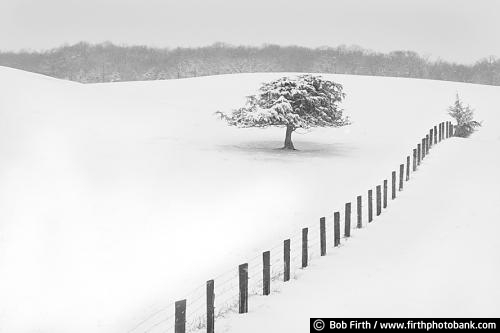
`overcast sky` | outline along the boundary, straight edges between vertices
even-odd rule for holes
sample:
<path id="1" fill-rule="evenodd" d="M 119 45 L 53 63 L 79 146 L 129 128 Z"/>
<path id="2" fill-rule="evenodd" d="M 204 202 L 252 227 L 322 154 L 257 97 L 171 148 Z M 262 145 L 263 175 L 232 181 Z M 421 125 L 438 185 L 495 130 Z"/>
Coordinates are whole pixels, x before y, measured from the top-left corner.
<path id="1" fill-rule="evenodd" d="M 255 45 L 274 43 L 285 45 L 319 46 L 356 45 L 377 51 L 412 50 L 435 59 L 439 57 L 456 62 L 469 63 L 489 55 L 500 56 L 500 0 L 296 0 L 58 0 L 0 0 L 0 50 L 45 49 L 80 41 L 98 42 L 109 41 L 120 44 L 137 44 L 164 47 L 208 45 L 218 41 L 234 44 Z"/>

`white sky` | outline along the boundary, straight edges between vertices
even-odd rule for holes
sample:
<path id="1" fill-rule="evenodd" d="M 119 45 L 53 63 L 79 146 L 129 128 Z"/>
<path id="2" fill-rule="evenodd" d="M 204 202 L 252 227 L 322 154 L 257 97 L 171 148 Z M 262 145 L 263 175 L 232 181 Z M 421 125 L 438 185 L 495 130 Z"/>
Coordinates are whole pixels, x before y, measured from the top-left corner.
<path id="1" fill-rule="evenodd" d="M 401 49 L 414 50 L 423 55 L 454 61 L 468 63 L 491 55 L 500 56 L 500 45 L 498 37 L 500 30 L 500 0 L 301 0 L 123 0 L 0 0 L 0 50 L 47 49 L 66 43 L 74 43 L 83 40 L 93 42 L 109 41 L 120 44 L 137 44 L 164 47 L 208 45 L 218 41 L 234 44 L 255 45 L 274 43 L 285 45 L 295 44 L 314 47 L 318 46 L 357 45 L 377 51 L 388 51 Z"/>

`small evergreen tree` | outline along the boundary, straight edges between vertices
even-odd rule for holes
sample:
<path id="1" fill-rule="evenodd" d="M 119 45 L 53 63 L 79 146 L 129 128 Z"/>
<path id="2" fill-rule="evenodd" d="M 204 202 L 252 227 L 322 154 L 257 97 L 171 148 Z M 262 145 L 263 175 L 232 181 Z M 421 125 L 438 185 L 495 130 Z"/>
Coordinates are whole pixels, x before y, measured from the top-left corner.
<path id="1" fill-rule="evenodd" d="M 299 128 L 306 129 L 314 127 L 338 127 L 350 124 L 348 117 L 343 117 L 343 111 L 338 105 L 345 96 L 342 85 L 313 75 L 300 75 L 294 78 L 284 77 L 268 83 L 263 83 L 257 94 L 247 97 L 246 106 L 232 111 L 228 116 L 220 111 L 216 112 L 232 126 L 245 127 L 260 127 L 277 126 L 286 128 L 285 140 L 283 149 L 295 149 L 291 138 L 292 132 Z"/>
<path id="2" fill-rule="evenodd" d="M 464 106 L 457 93 L 455 102 L 453 106 L 449 107 L 448 114 L 456 120 L 457 124 L 455 127 L 455 136 L 462 137 L 468 137 L 474 132 L 477 127 L 481 126 L 480 122 L 474 120 L 473 117 L 474 110 L 468 105 Z"/>

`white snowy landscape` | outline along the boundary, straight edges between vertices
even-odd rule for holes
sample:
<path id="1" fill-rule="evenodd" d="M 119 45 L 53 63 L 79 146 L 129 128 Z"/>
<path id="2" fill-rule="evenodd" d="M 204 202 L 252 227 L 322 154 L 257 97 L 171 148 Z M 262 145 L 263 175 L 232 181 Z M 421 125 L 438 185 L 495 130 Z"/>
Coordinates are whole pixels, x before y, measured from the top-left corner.
<path id="1" fill-rule="evenodd" d="M 291 282 L 272 281 L 272 295 L 250 297 L 248 315 L 229 312 L 216 319 L 216 332 L 308 332 L 310 317 L 500 317 L 500 105 L 500 87 L 430 80 L 323 74 L 326 78 L 342 84 L 347 95 L 341 106 L 353 125 L 293 133 L 296 151 L 282 151 L 285 128 L 241 129 L 229 126 L 214 114 L 242 106 L 246 96 L 255 93 L 261 83 L 294 73 L 238 74 L 163 81 L 79 84 L 0 66 L 0 332 L 74 333 L 173 332 L 173 301 L 188 298 L 187 317 L 204 308 L 204 282 L 215 277 L 217 307 L 222 309 L 222 282 L 235 280 L 238 264 L 250 262 L 251 284 L 259 286 L 261 252 L 272 249 L 273 270 L 281 270 L 282 240 L 292 237 L 292 256 L 296 258 L 301 227 L 310 226 L 311 243 L 315 245 L 320 217 L 325 216 L 331 233 L 332 214 L 360 196 L 389 178 L 433 125 L 451 119 L 446 112 L 457 94 L 475 109 L 475 118 L 484 124 L 468 139 L 450 138 L 432 148 L 426 159 L 380 216 L 358 230 L 338 248 L 328 247 L 328 256 L 320 258 L 311 244 L 311 266 L 303 270 L 293 265 Z M 238 295 L 232 284 L 225 292 L 228 300 Z"/>

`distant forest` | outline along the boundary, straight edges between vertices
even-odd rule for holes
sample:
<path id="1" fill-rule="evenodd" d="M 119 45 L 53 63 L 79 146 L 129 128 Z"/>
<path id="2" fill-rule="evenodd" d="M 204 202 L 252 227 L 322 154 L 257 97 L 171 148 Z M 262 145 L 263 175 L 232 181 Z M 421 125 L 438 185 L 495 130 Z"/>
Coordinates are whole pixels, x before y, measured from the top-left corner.
<path id="1" fill-rule="evenodd" d="M 346 47 L 310 48 L 295 46 L 266 45 L 259 47 L 235 46 L 219 43 L 204 47 L 167 49 L 142 46 L 118 46 L 111 43 L 91 44 L 83 42 L 74 45 L 64 46 L 41 52 L 0 52 L 0 65 L 11 67 L 84 83 L 172 79 L 232 73 L 277 72 L 310 72 L 386 76 L 431 79 L 495 85 L 500 85 L 500 60 L 492 57 L 482 59 L 471 65 L 458 64 L 440 60 L 432 61 L 412 51 L 396 51 L 388 53 L 373 52 L 356 46 Z"/>

